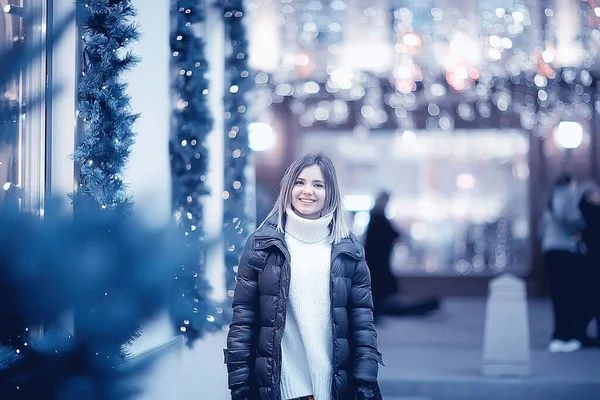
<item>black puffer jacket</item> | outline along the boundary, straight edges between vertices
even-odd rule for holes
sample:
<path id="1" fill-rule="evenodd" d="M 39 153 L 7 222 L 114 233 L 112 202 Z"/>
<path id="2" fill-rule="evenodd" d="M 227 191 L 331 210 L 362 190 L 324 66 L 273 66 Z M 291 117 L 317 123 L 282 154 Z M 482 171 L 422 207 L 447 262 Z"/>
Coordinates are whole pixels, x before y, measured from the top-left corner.
<path id="1" fill-rule="evenodd" d="M 247 384 L 252 390 L 252 399 L 269 400 L 281 400 L 280 386 L 281 372 L 281 342 L 285 326 L 286 312 L 290 281 L 290 257 L 283 234 L 276 230 L 276 218 L 271 218 L 249 237 L 240 261 L 233 303 L 233 318 L 227 339 L 225 358 L 228 370 L 229 387 L 233 388 Z M 357 380 L 375 383 L 377 379 L 378 363 L 382 364 L 381 354 L 377 351 L 377 335 L 373 324 L 372 301 L 369 272 L 361 246 L 353 235 L 332 246 L 331 265 L 331 299 L 334 342 L 332 400 L 343 400 L 354 399 Z"/>

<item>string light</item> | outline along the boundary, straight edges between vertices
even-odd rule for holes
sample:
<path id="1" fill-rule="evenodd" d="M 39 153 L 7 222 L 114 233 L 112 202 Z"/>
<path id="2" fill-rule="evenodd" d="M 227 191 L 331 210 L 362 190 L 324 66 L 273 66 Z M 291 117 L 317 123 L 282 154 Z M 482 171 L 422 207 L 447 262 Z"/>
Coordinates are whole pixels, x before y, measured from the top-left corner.
<path id="1" fill-rule="evenodd" d="M 209 65 L 205 58 L 205 44 L 192 27 L 205 22 L 203 3 L 197 3 L 180 0 L 175 0 L 173 6 L 178 12 L 172 26 L 171 55 L 171 66 L 177 78 L 172 86 L 175 99 L 172 116 L 174 129 L 171 134 L 170 147 L 173 192 L 172 204 L 174 218 L 178 223 L 187 247 L 194 256 L 190 258 L 190 264 L 182 265 L 181 271 L 173 277 L 177 282 L 175 290 L 179 291 L 181 302 L 174 305 L 173 318 L 182 333 L 191 342 L 198 338 L 204 331 L 211 328 L 206 325 L 210 322 L 199 315 L 199 310 L 209 310 L 210 301 L 207 297 L 208 287 L 205 276 L 203 235 L 204 230 L 202 197 L 209 194 L 205 176 L 208 170 L 208 150 L 205 139 L 212 129 L 213 123 L 206 96 L 208 92 Z"/>
<path id="2" fill-rule="evenodd" d="M 390 131 L 409 132 L 414 135 L 414 142 L 418 143 L 421 129 L 448 132 L 481 128 L 503 130 L 514 129 L 544 139 L 558 122 L 573 120 L 585 127 L 590 126 L 596 105 L 598 83 L 590 69 L 597 63 L 597 48 L 591 44 L 600 36 L 595 2 L 583 1 L 575 7 L 565 6 L 560 2 L 542 2 L 541 9 L 521 0 L 501 4 L 488 1 L 478 3 L 476 13 L 466 15 L 459 7 L 445 6 L 431 7 L 417 0 L 404 1 L 388 10 L 373 2 L 339 0 L 328 2 L 316 0 L 305 4 L 279 0 L 279 11 L 281 35 L 279 63 L 273 73 L 257 73 L 255 81 L 266 88 L 265 115 L 271 107 L 289 109 L 301 128 L 330 128 L 348 130 L 361 127 L 369 131 Z M 462 274 L 494 272 L 525 264 L 527 256 L 520 238 L 511 236 L 516 217 L 509 210 L 494 216 L 499 230 L 479 234 L 486 246 L 474 256 L 457 252 L 453 261 L 440 261 L 444 266 L 431 273 L 445 269 Z M 575 51 L 560 52 L 561 35 L 574 30 L 561 28 L 558 19 L 569 20 L 578 28 L 572 38 L 563 38 Z M 362 33 L 368 43 L 383 42 L 387 49 L 370 57 L 358 48 Z M 392 55 L 389 66 L 382 62 L 379 70 L 361 66 L 364 59 L 377 59 L 381 54 Z M 373 40 L 370 34 L 379 29 L 385 36 L 381 41 Z M 229 131 L 225 140 L 232 141 L 237 133 Z M 575 63 L 560 62 L 571 54 Z M 432 265 L 438 262 L 431 258 L 422 263 Z M 362 59 L 352 60 L 352 54 L 360 54 Z M 235 148 L 231 146 L 229 154 L 233 157 Z M 337 36 L 338 29 L 346 37 Z M 409 140 L 399 140 L 406 146 Z"/>
<path id="3" fill-rule="evenodd" d="M 246 56 L 248 45 L 243 18 L 243 0 L 225 0 L 223 14 L 226 31 L 226 38 L 229 42 L 229 52 L 226 56 L 225 66 L 228 91 L 225 95 L 225 102 L 226 106 L 224 116 L 225 123 L 224 180 L 224 187 L 231 189 L 223 191 L 222 196 L 224 200 L 224 220 L 225 263 L 226 285 L 228 297 L 232 298 L 236 272 L 240 253 L 246 238 L 241 227 L 249 223 L 246 213 L 246 194 L 244 188 L 246 168 L 248 161 L 247 156 L 249 151 L 247 121 L 245 115 L 247 104 L 245 98 L 252 85 Z M 228 304 L 221 308 L 227 311 L 216 313 L 226 319 L 230 318 L 230 307 Z"/>

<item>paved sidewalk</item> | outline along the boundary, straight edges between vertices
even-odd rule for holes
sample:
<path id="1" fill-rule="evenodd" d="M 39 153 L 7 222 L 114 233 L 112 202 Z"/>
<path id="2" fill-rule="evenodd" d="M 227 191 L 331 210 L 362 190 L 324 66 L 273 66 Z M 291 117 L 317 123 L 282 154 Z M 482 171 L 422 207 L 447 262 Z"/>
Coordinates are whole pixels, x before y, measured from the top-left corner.
<path id="1" fill-rule="evenodd" d="M 430 317 L 419 319 L 389 319 L 383 322 L 379 330 L 379 342 L 384 354 L 386 366 L 380 370 L 380 380 L 385 393 L 389 396 L 412 396 L 434 400 L 475 399 L 492 399 L 587 400 L 600 399 L 600 349 L 587 349 L 567 354 L 553 354 L 546 351 L 552 324 L 550 302 L 543 300 L 529 301 L 529 310 L 532 376 L 521 379 L 485 378 L 481 376 L 481 365 L 485 311 L 485 298 L 454 298 L 445 300 L 441 311 Z"/>
<path id="2" fill-rule="evenodd" d="M 551 324 L 550 302 L 539 300 L 529 301 L 530 328 L 532 349 L 532 376 L 525 379 L 491 379 L 482 377 L 480 372 L 485 308 L 485 298 L 453 298 L 445 300 L 440 311 L 426 318 L 391 318 L 383 320 L 379 329 L 379 342 L 386 366 L 380 369 L 380 380 L 385 400 L 465 400 L 470 399 L 509 400 L 600 400 L 600 349 L 588 349 L 568 354 L 550 354 L 546 350 Z M 192 349 L 180 348 L 170 350 L 154 369 L 148 378 L 147 391 L 141 400 L 163 400 L 183 398 L 191 398 L 217 400 L 229 400 L 229 394 L 226 388 L 226 372 L 221 351 L 225 343 L 225 333 L 207 336 Z"/>

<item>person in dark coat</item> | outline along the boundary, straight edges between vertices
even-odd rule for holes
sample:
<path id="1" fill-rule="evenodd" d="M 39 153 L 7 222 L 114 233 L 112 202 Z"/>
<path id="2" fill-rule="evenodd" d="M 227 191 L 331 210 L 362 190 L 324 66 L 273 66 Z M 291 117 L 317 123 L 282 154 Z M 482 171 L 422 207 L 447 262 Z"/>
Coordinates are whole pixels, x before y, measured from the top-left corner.
<path id="1" fill-rule="evenodd" d="M 374 205 L 370 211 L 370 219 L 365 236 L 365 248 L 366 260 L 371 272 L 374 309 L 376 322 L 382 315 L 404 316 L 408 315 L 412 316 L 425 315 L 440 308 L 440 300 L 435 297 L 426 299 L 408 304 L 404 304 L 397 299 L 391 299 L 397 292 L 397 279 L 392 272 L 390 261 L 395 242 L 401 240 L 401 232 L 396 229 L 385 215 L 385 210 L 391 197 L 387 192 L 383 191 L 377 195 Z"/>
<path id="2" fill-rule="evenodd" d="M 383 304 L 389 297 L 397 292 L 397 284 L 396 277 L 391 273 L 390 259 L 392 250 L 395 242 L 400 239 L 400 233 L 393 227 L 391 223 L 385 215 L 385 210 L 391 196 L 386 192 L 380 192 L 377 196 L 374 205 L 370 211 L 370 218 L 365 237 L 365 250 L 367 263 L 370 268 L 372 283 L 374 310 L 375 316 L 377 317 L 383 314 Z"/>
<path id="3" fill-rule="evenodd" d="M 579 204 L 586 225 L 582 232 L 582 240 L 586 248 L 586 257 L 585 274 L 581 284 L 584 289 L 585 294 L 583 304 L 584 319 L 583 323 L 584 329 L 588 325 L 590 321 L 596 320 L 597 331 L 600 329 L 600 215 L 600 189 L 594 181 L 588 181 L 581 184 L 581 189 L 582 195 Z M 600 332 L 596 333 L 596 337 L 588 337 L 586 333 L 582 331 L 583 335 L 581 339 L 582 344 L 587 347 L 600 346 Z"/>
<path id="4" fill-rule="evenodd" d="M 227 347 L 224 351 L 228 374 L 228 386 L 233 400 L 287 400 L 294 399 L 327 400 L 382 400 L 377 380 L 378 364 L 383 365 L 381 355 L 377 348 L 377 334 L 374 326 L 370 276 L 362 247 L 345 224 L 335 168 L 329 158 L 320 153 L 306 155 L 293 163 L 287 170 L 281 182 L 280 194 L 272 211 L 247 241 L 239 263 L 233 301 L 233 315 L 227 338 Z"/>
<path id="5" fill-rule="evenodd" d="M 581 338 L 583 334 L 583 308 L 582 295 L 584 291 L 582 285 L 585 274 L 585 260 L 581 245 L 580 233 L 585 227 L 585 221 L 578 206 L 580 194 L 571 176 L 564 174 L 557 179 L 538 226 L 538 237 L 544 257 L 544 261 L 550 287 L 554 318 L 554 330 L 548 348 L 549 352 L 571 352 L 579 350 L 582 345 Z"/>

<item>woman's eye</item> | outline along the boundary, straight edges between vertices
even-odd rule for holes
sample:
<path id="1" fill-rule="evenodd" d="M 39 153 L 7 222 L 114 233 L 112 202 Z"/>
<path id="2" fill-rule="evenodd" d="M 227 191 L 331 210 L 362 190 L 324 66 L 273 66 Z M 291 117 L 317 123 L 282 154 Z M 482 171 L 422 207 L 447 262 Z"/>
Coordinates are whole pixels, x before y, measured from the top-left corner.
<path id="1" fill-rule="evenodd" d="M 297 181 L 296 180 L 295 185 L 300 185 L 304 183 L 301 181 Z"/>
<path id="2" fill-rule="evenodd" d="M 323 188 L 324 186 L 321 184 L 316 184 L 315 187 L 319 188 Z"/>

